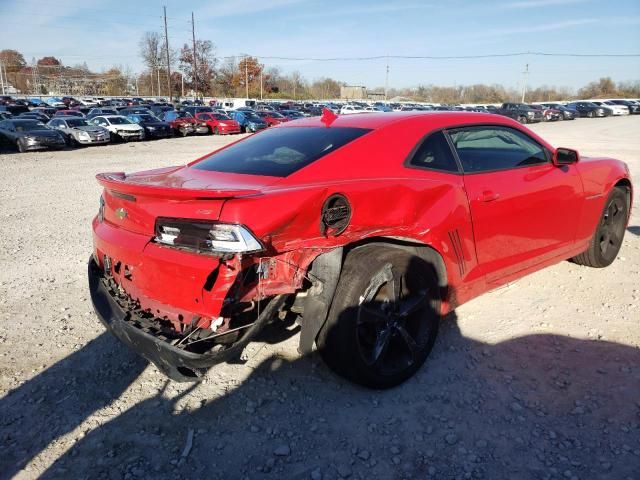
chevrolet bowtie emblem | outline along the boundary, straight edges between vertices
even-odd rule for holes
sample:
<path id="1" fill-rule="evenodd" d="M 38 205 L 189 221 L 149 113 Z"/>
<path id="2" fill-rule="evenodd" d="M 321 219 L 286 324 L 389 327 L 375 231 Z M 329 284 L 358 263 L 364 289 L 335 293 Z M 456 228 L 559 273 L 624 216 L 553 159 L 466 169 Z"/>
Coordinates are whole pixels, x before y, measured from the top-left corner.
<path id="1" fill-rule="evenodd" d="M 115 210 L 115 215 L 116 215 L 118 219 L 122 220 L 126 218 L 127 216 L 127 211 L 123 208 L 119 208 Z"/>

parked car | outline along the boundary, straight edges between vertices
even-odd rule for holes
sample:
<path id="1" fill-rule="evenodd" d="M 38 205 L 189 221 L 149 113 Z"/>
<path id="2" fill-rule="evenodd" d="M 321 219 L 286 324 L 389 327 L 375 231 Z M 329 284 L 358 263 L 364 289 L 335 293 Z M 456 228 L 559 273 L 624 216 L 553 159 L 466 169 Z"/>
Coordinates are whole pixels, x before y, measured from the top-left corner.
<path id="1" fill-rule="evenodd" d="M 230 134 L 241 133 L 241 128 L 238 122 L 227 115 L 216 112 L 202 112 L 195 114 L 195 118 L 199 121 L 206 123 L 213 134 Z"/>
<path id="2" fill-rule="evenodd" d="M 285 110 L 281 110 L 278 112 L 290 120 L 294 120 L 302 118 L 304 118 L 303 114 L 295 110 L 291 110 L 283 109 Z"/>
<path id="3" fill-rule="evenodd" d="M 100 107 L 101 108 L 94 108 L 90 109 L 87 115 L 86 114 L 87 119 L 91 119 L 97 116 L 108 115 L 118 115 L 118 111 L 116 109 Z"/>
<path id="4" fill-rule="evenodd" d="M 257 111 L 256 114 L 266 122 L 268 126 L 276 125 L 282 123 L 289 121 L 287 117 L 278 112 L 269 110 Z"/>
<path id="5" fill-rule="evenodd" d="M 528 105 L 535 110 L 539 110 L 542 114 L 542 118 L 544 122 L 553 121 L 557 121 L 563 118 L 561 111 L 553 108 L 542 105 Z"/>
<path id="6" fill-rule="evenodd" d="M 48 116 L 50 119 L 57 111 L 57 109 L 50 107 L 36 107 L 31 109 L 31 112 L 41 113 Z"/>
<path id="7" fill-rule="evenodd" d="M 522 103 L 503 103 L 501 107 L 496 109 L 493 113 L 496 113 L 513 119 L 523 124 L 543 121 L 543 115 L 541 110 L 533 109 L 529 105 Z"/>
<path id="8" fill-rule="evenodd" d="M 0 120 L 3 120 L 13 118 L 13 116 L 10 112 L 4 111 L 0 111 Z"/>
<path id="9" fill-rule="evenodd" d="M 133 122 L 143 127 L 146 139 L 154 139 L 171 137 L 173 134 L 173 129 L 169 123 L 161 121 L 156 117 L 145 111 L 148 113 L 136 113 L 127 115 L 127 118 Z"/>
<path id="10" fill-rule="evenodd" d="M 143 140 L 145 136 L 143 127 L 134 123 L 124 116 L 118 115 L 101 115 L 93 118 L 88 122 L 92 124 L 103 127 L 111 133 L 111 139 L 127 142 L 133 140 Z"/>
<path id="11" fill-rule="evenodd" d="M 630 100 L 620 99 L 613 99 L 604 103 L 611 104 L 615 104 L 625 106 L 628 108 L 630 114 L 640 114 L 640 105 L 636 102 Z"/>
<path id="12" fill-rule="evenodd" d="M 77 117 L 61 118 L 63 117 L 56 117 L 49 121 L 47 126 L 63 133 L 68 144 L 72 146 L 100 144 L 105 144 L 110 142 L 110 131 L 104 127 L 90 124 L 86 119 Z"/>
<path id="13" fill-rule="evenodd" d="M 624 105 L 619 105 L 610 101 L 592 100 L 591 103 L 601 107 L 608 108 L 613 116 L 617 116 L 628 115 L 630 114 L 629 108 Z"/>
<path id="14" fill-rule="evenodd" d="M 252 111 L 232 110 L 228 112 L 229 116 L 237 122 L 240 126 L 243 132 L 251 133 L 267 128 L 267 123 L 260 117 Z"/>
<path id="15" fill-rule="evenodd" d="M 599 117 L 606 117 L 612 115 L 612 110 L 607 107 L 597 105 L 591 102 L 581 101 L 576 102 L 567 103 L 566 107 L 577 111 L 580 117 L 586 117 L 590 118 Z"/>
<path id="16" fill-rule="evenodd" d="M 205 122 L 199 121 L 186 112 L 173 110 L 164 112 L 162 120 L 169 123 L 176 134 L 183 136 L 194 133 L 203 134 L 209 133 L 209 127 Z"/>
<path id="17" fill-rule="evenodd" d="M 206 112 L 213 112 L 213 108 L 209 106 L 203 106 L 192 105 L 188 106 L 184 106 L 180 108 L 180 110 L 186 112 L 195 118 L 197 113 Z"/>
<path id="18" fill-rule="evenodd" d="M 94 307 L 104 326 L 174 380 L 197 380 L 208 367 L 237 357 L 265 324 L 296 318 L 301 327 L 299 351 L 308 355 L 315 341 L 320 355 L 333 370 L 354 382 L 378 389 L 395 386 L 412 376 L 430 355 L 442 316 L 480 294 L 566 259 L 592 267 L 608 267 L 618 254 L 628 223 L 632 184 L 626 164 L 609 158 L 581 158 L 576 150 L 554 147 L 510 118 L 487 114 L 457 112 L 432 115 L 358 115 L 304 119 L 266 130 L 203 157 L 190 164 L 134 174 L 106 173 L 96 177 L 103 189 L 97 216 L 93 220 L 93 252 L 88 266 L 89 288 Z"/>
<path id="19" fill-rule="evenodd" d="M 33 150 L 52 149 L 56 150 L 63 149 L 66 145 L 64 136 L 58 132 L 49 128 L 43 123 L 37 120 L 29 119 L 9 119 L 0 121 L 0 137 L 2 137 L 3 143 L 8 143 L 16 147 L 20 153 Z"/>
<path id="20" fill-rule="evenodd" d="M 85 117 L 85 116 L 81 111 L 73 109 L 69 109 L 65 110 L 58 110 L 54 115 L 54 117 Z"/>
<path id="21" fill-rule="evenodd" d="M 368 111 L 366 106 L 352 105 L 344 105 L 340 110 L 340 114 L 343 115 L 353 114 L 360 113 L 366 113 L 370 112 Z"/>
<path id="22" fill-rule="evenodd" d="M 561 112 L 563 120 L 573 120 L 579 116 L 578 112 L 563 105 L 558 103 L 543 103 L 542 105 L 549 108 L 552 108 Z"/>
<path id="23" fill-rule="evenodd" d="M 42 113 L 41 113 L 33 111 L 29 112 L 24 112 L 14 118 L 27 119 L 32 119 L 45 123 L 49 121 L 50 117 Z"/>
<path id="24" fill-rule="evenodd" d="M 127 116 L 133 114 L 149 114 L 151 113 L 149 109 L 145 107 L 139 106 L 127 106 L 129 107 L 119 108 L 117 110 L 119 115 Z"/>

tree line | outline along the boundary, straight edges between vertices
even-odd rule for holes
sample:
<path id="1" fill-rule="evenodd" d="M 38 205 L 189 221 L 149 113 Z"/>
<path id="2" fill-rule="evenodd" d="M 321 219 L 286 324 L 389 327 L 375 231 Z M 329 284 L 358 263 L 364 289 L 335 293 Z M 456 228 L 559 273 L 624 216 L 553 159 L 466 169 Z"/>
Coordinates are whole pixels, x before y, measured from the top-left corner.
<path id="1" fill-rule="evenodd" d="M 221 59 L 217 57 L 215 45 L 210 40 L 195 40 L 195 63 L 193 45 L 186 43 L 178 49 L 169 49 L 170 81 L 168 73 L 166 53 L 163 36 L 155 32 L 146 32 L 139 41 L 139 52 L 145 68 L 141 73 L 133 73 L 130 68 L 116 65 L 101 72 L 91 71 L 85 63 L 67 67 L 56 57 L 48 56 L 27 63 L 20 52 L 7 49 L 0 51 L 0 61 L 6 73 L 6 80 L 24 94 L 109 95 L 169 96 L 169 84 L 173 96 L 240 97 L 280 99 L 340 99 L 340 88 L 346 83 L 327 77 L 309 81 L 297 71 L 287 73 L 277 66 L 265 66 L 256 57 L 245 55 Z M 496 84 L 492 85 L 481 84 L 450 86 L 427 84 L 409 88 L 392 88 L 387 91 L 387 98 L 450 104 L 481 103 L 496 103 L 521 100 L 521 91 Z M 531 102 L 563 99 L 621 97 L 640 98 L 640 82 L 615 82 L 606 76 L 575 91 L 566 87 L 544 86 L 529 89 L 526 93 L 526 101 Z M 371 91 L 383 92 L 382 87 Z"/>

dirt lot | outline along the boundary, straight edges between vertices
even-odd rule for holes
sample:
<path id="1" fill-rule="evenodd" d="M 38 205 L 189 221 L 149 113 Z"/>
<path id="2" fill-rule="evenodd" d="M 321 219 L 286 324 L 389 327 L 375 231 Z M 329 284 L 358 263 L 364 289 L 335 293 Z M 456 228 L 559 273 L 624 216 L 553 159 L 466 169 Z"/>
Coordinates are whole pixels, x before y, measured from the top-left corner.
<path id="1" fill-rule="evenodd" d="M 97 210 L 100 191 L 92 176 L 101 171 L 132 171 L 183 163 L 234 138 L 200 137 L 90 148 L 64 152 L 0 155 L 0 358 L 0 478 L 151 478 L 272 479 L 399 478 L 640 479 L 640 206 L 636 195 L 633 217 L 617 262 L 601 271 L 564 262 L 464 305 L 444 321 L 434 352 L 417 376 L 399 388 L 383 392 L 368 391 L 346 383 L 329 372 L 316 355 L 301 359 L 296 356 L 297 331 L 270 331 L 249 348 L 246 364 L 216 366 L 201 385 L 173 384 L 105 332 L 92 312 L 86 285 L 86 262 L 91 251 L 90 220 Z M 640 178 L 640 117 L 579 120 L 531 127 L 556 145 L 578 148 L 582 154 L 615 156 L 628 162 L 636 179 Z"/>

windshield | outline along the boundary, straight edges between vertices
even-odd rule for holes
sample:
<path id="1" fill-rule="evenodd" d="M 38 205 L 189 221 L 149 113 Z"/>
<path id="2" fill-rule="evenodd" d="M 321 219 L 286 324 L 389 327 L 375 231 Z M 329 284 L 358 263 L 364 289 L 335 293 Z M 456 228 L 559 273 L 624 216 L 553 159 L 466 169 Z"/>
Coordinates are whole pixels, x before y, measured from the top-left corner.
<path id="1" fill-rule="evenodd" d="M 214 118 L 218 120 L 230 120 L 232 119 L 228 116 L 223 114 L 216 113 L 218 114 L 213 114 Z"/>
<path id="2" fill-rule="evenodd" d="M 358 128 L 338 128 L 313 127 L 309 128 L 287 128 L 269 129 L 260 134 L 255 135 L 213 154 L 194 165 L 193 169 L 243 174 L 285 177 L 343 146 L 368 132 L 370 130 Z"/>
<path id="3" fill-rule="evenodd" d="M 151 122 L 158 121 L 155 117 L 149 114 L 138 114 L 137 117 L 140 121 Z"/>
<path id="4" fill-rule="evenodd" d="M 15 128 L 17 132 L 25 132 L 30 131 L 48 129 L 42 122 L 34 121 L 27 121 L 23 122 L 15 123 Z"/>
<path id="5" fill-rule="evenodd" d="M 67 119 L 66 122 L 68 126 L 72 128 L 77 127 L 86 126 L 90 125 L 83 119 Z"/>
<path id="6" fill-rule="evenodd" d="M 109 117 L 107 120 L 113 125 L 131 124 L 133 123 L 129 120 L 123 117 Z"/>

